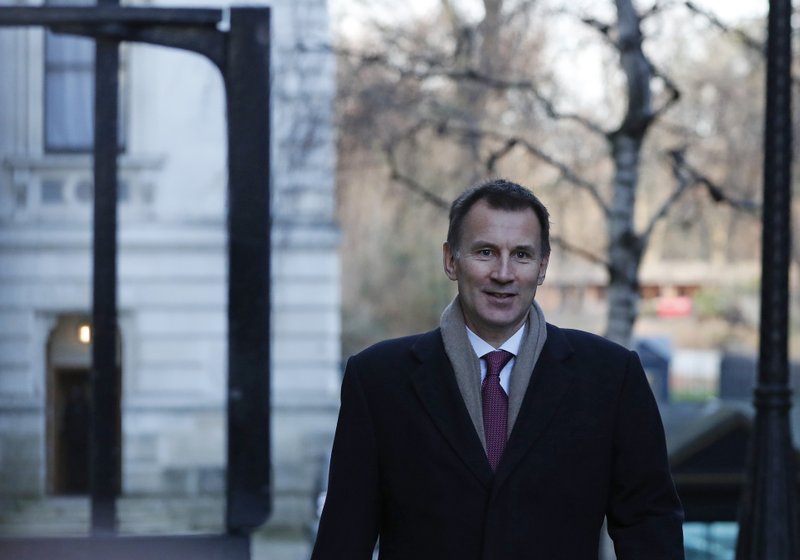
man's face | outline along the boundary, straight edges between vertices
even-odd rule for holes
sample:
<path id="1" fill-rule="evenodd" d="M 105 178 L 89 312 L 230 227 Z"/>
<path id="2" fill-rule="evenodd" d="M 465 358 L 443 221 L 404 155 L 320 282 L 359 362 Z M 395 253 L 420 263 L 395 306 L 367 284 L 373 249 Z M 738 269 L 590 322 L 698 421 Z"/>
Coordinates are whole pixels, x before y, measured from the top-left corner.
<path id="1" fill-rule="evenodd" d="M 457 251 L 446 243 L 443 248 L 444 268 L 448 277 L 457 282 L 460 301 L 466 324 L 470 329 L 492 345 L 498 347 L 521 327 L 533 302 L 537 288 L 544 280 L 549 259 L 541 254 L 541 225 L 535 213 L 531 208 L 515 211 L 493 209 L 482 199 L 470 208 L 463 221 Z"/>

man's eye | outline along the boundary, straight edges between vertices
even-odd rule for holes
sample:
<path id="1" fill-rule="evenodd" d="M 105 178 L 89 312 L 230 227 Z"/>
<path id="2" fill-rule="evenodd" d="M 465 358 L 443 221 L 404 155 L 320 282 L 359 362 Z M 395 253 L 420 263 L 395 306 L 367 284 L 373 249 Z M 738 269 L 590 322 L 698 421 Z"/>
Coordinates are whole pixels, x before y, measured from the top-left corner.
<path id="1" fill-rule="evenodd" d="M 522 251 L 518 251 L 515 255 L 517 259 L 522 260 L 527 260 L 531 259 L 531 255 L 529 253 Z"/>
<path id="2" fill-rule="evenodd" d="M 492 255 L 492 251 L 489 249 L 482 249 L 478 251 L 478 254 L 481 256 L 487 257 Z"/>

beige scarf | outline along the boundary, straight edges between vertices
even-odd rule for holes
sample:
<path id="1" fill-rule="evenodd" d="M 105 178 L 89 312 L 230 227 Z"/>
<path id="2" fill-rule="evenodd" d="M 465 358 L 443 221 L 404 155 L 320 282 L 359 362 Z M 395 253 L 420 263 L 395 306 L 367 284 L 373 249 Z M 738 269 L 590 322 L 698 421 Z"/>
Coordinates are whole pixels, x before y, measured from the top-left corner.
<path id="1" fill-rule="evenodd" d="M 481 379 L 479 358 L 476 354 L 468 338 L 462 310 L 457 296 L 443 311 L 440 322 L 440 326 L 446 353 L 454 369 L 458 385 L 474 426 L 485 449 L 486 445 L 483 422 L 481 395 Z M 533 370 L 546 340 L 546 325 L 544 315 L 538 304 L 534 301 L 526 322 L 522 341 L 510 377 L 508 401 L 508 430 L 510 434 L 520 409 Z"/>

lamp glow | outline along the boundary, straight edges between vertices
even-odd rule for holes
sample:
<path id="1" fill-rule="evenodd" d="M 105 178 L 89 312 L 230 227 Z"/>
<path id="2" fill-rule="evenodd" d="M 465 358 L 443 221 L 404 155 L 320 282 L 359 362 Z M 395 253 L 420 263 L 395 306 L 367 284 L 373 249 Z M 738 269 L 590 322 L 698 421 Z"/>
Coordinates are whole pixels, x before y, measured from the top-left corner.
<path id="1" fill-rule="evenodd" d="M 79 328 L 78 335 L 79 341 L 84 344 L 90 344 L 92 336 L 91 329 L 90 325 L 81 325 Z"/>

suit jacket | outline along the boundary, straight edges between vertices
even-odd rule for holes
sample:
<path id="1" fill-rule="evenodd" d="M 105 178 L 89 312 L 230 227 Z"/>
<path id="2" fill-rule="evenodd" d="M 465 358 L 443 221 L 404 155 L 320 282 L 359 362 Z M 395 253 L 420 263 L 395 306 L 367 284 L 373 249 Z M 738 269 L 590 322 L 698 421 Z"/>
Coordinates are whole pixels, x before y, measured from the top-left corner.
<path id="1" fill-rule="evenodd" d="M 377 344 L 349 359 L 342 385 L 342 399 L 331 459 L 329 488 L 311 560 L 368 560 L 379 534 L 381 560 L 436 560 L 597 559 L 600 531 L 605 515 L 619 560 L 683 559 L 682 511 L 668 468 L 663 429 L 656 404 L 636 354 L 595 335 L 548 325 L 548 337 L 532 375 L 518 416 L 497 471 L 493 473 L 458 388 L 439 330 Z"/>

